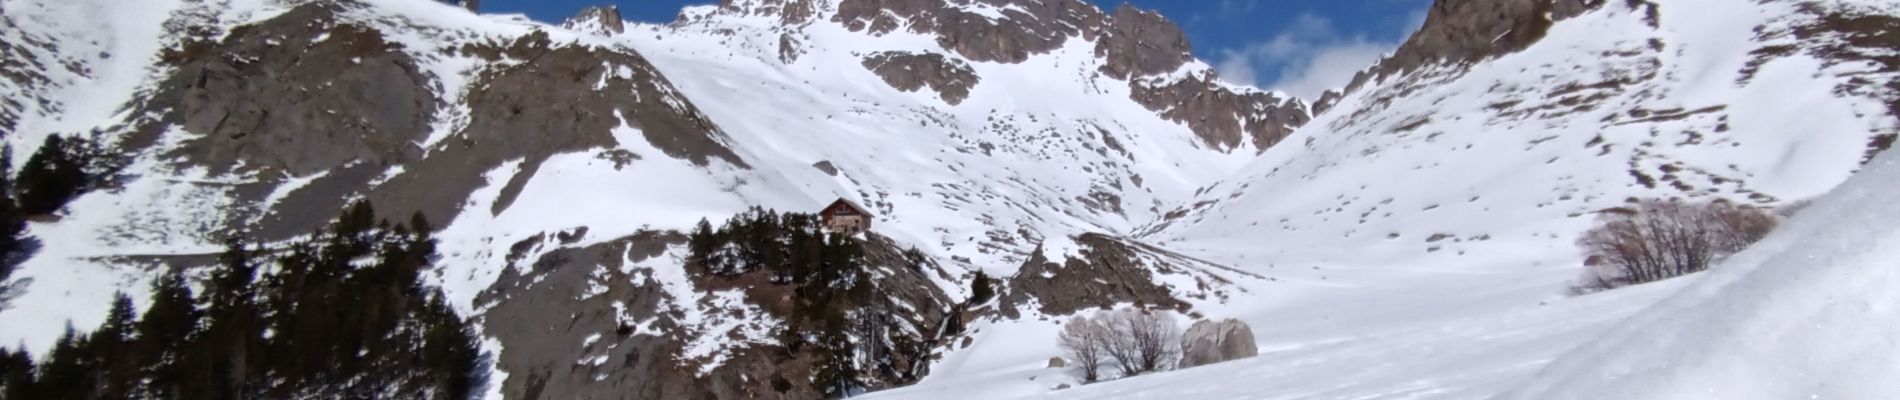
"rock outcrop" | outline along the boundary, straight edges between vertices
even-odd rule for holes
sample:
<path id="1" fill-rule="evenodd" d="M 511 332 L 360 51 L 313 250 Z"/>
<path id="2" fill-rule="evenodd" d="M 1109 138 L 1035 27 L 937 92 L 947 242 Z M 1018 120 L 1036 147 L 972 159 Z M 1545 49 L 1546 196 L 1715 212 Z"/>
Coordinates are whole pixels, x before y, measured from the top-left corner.
<path id="1" fill-rule="evenodd" d="M 1189 308 L 1187 303 L 1175 298 L 1168 288 L 1157 283 L 1152 273 L 1129 248 L 1104 236 L 1089 235 L 1076 240 L 1084 247 L 1079 257 L 1069 257 L 1063 260 L 1050 260 L 1039 247 L 1009 281 L 1009 287 L 1000 308 L 1006 317 L 1017 318 L 1015 306 L 1037 304 L 1041 313 L 1047 315 L 1064 315 L 1091 308 L 1105 308 L 1124 303 L 1182 310 Z"/>
<path id="2" fill-rule="evenodd" d="M 431 123 L 444 101 L 431 90 L 437 82 L 422 74 L 410 52 L 387 40 L 379 29 L 339 17 L 353 2 L 323 2 L 304 4 L 271 19 L 237 27 L 220 40 L 191 42 L 164 57 L 178 69 L 140 106 L 145 113 L 165 116 L 141 132 L 163 132 L 162 125 L 175 125 L 195 134 L 167 157 L 183 167 L 202 167 L 213 173 L 255 174 L 260 179 L 240 184 L 236 191 L 244 202 L 255 204 L 293 178 L 309 179 L 259 213 L 254 231 L 266 239 L 280 239 L 305 233 L 327 221 L 353 196 L 368 197 L 385 218 L 402 219 L 419 212 L 432 221 L 452 221 L 474 190 L 486 184 L 482 174 L 512 160 L 524 161 L 488 213 L 504 211 L 542 162 L 552 155 L 617 146 L 612 130 L 623 125 L 638 129 L 650 145 L 667 155 L 704 166 L 716 160 L 743 168 L 748 165 L 724 145 L 724 135 L 640 55 L 630 49 L 554 43 L 540 30 L 507 42 L 464 45 L 451 50 L 486 61 L 465 97 L 469 119 L 454 132 L 433 132 Z M 130 151 L 156 142 L 136 135 L 124 142 Z M 591 13 L 600 21 L 617 21 L 609 7 Z M 432 133 L 443 137 L 437 143 L 426 143 Z"/>
<path id="3" fill-rule="evenodd" d="M 539 235 L 513 245 L 501 277 L 478 299 L 487 333 L 503 345 L 496 365 L 509 376 L 499 383 L 504 396 L 511 399 L 625 398 L 642 399 L 711 398 L 809 399 L 825 397 L 810 384 L 820 357 L 815 348 L 779 340 L 792 311 L 793 287 L 773 283 L 764 270 L 736 276 L 714 276 L 699 266 L 680 264 L 688 238 L 674 232 L 646 232 L 585 247 L 567 246 L 582 233 Z M 874 390 L 910 383 L 923 376 L 937 330 L 949 314 L 952 301 L 925 274 L 941 272 L 932 261 L 908 256 L 888 239 L 874 236 L 862 241 L 876 301 L 851 326 L 886 326 L 890 330 L 861 339 L 864 354 L 880 357 L 879 367 L 860 371 L 860 380 Z"/>
<path id="4" fill-rule="evenodd" d="M 1231 86 L 1221 82 L 1211 71 L 1172 81 L 1136 79 L 1130 82 L 1134 100 L 1165 118 L 1189 126 L 1201 141 L 1211 147 L 1223 151 L 1237 148 L 1243 141 L 1248 141 L 1256 151 L 1262 151 L 1276 144 L 1309 121 L 1310 116 L 1304 105 L 1295 99 L 1280 96 L 1276 93 Z"/>
<path id="5" fill-rule="evenodd" d="M 651 283 L 651 275 L 628 275 L 627 265 L 662 255 L 668 246 L 683 243 L 685 237 L 675 234 L 649 233 L 587 247 L 549 251 L 524 265 L 507 268 L 478 302 L 492 305 L 483 315 L 485 334 L 506 346 L 495 360 L 498 369 L 509 372 L 507 378 L 496 383 L 505 397 L 513 399 L 558 399 L 626 396 L 634 398 L 711 398 L 739 383 L 732 380 L 696 377 L 672 358 L 682 346 L 676 339 L 654 334 L 678 329 L 678 322 L 664 314 L 669 299 L 660 285 Z M 543 243 L 536 240 L 517 247 L 516 256 Z"/>
<path id="6" fill-rule="evenodd" d="M 404 163 L 419 156 L 422 150 L 413 144 L 426 134 L 430 114 L 437 101 L 413 60 L 374 28 L 338 21 L 339 5 L 317 3 L 296 8 L 266 22 L 235 28 L 222 42 L 201 44 L 161 86 L 160 103 L 171 107 L 174 122 L 199 136 L 181 149 L 183 159 L 214 172 L 257 172 L 261 175 L 307 176 L 357 162 L 382 166 Z"/>
<path id="7" fill-rule="evenodd" d="M 1096 55 L 1106 60 L 1101 69 L 1108 76 L 1126 80 L 1137 77 L 1168 73 L 1175 71 L 1193 59 L 1187 39 L 1179 27 L 1158 13 L 1139 9 L 1128 3 L 1124 3 L 1116 9 L 1105 34 L 1097 42 Z"/>
<path id="8" fill-rule="evenodd" d="M 413 58 L 374 28 L 340 19 L 344 3 L 309 3 L 270 19 L 232 29 L 223 39 L 190 41 L 163 56 L 177 71 L 157 85 L 152 96 L 137 104 L 145 115 L 159 115 L 119 144 L 127 152 L 137 152 L 155 143 L 165 126 L 176 126 L 195 134 L 166 157 L 184 168 L 203 168 L 213 174 L 250 174 L 260 179 L 239 185 L 236 192 L 243 201 L 258 203 L 277 186 L 294 177 L 321 177 L 275 205 L 285 213 L 256 212 L 273 215 L 257 232 L 265 238 L 280 239 L 305 233 L 331 219 L 353 193 L 361 191 L 384 169 L 418 160 L 424 152 L 417 144 L 428 134 L 430 117 L 438 102 Z"/>
<path id="9" fill-rule="evenodd" d="M 877 53 L 864 57 L 863 65 L 882 78 L 893 87 L 903 91 L 912 92 L 927 87 L 936 92 L 942 100 L 951 105 L 959 104 L 967 98 L 972 88 L 981 80 L 965 62 L 935 53 L 914 53 L 893 51 Z"/>
<path id="10" fill-rule="evenodd" d="M 1122 304 L 1132 304 L 1144 308 L 1171 309 L 1184 312 L 1192 308 L 1188 300 L 1213 300 L 1226 297 L 1233 284 L 1230 278 L 1209 271 L 1213 266 L 1142 244 L 1099 234 L 1085 234 L 1074 238 L 1074 242 L 1080 249 L 1079 253 L 1068 255 L 1062 260 L 1050 260 L 1040 247 L 1008 282 L 998 309 L 1005 318 L 1020 318 L 1019 309 L 1032 305 L 1043 315 L 1065 315 L 1092 308 L 1107 308 Z M 1194 280 L 1194 287 L 1175 287 L 1160 282 L 1173 279 Z M 1244 276 L 1239 279 L 1251 279 L 1259 277 L 1230 271 Z M 1179 276 L 1162 279 L 1166 274 Z"/>
<path id="11" fill-rule="evenodd" d="M 1229 361 L 1256 356 L 1258 352 L 1252 330 L 1246 323 L 1232 319 L 1218 321 L 1202 320 L 1192 324 L 1182 337 L 1182 357 L 1176 368 L 1187 368 Z"/>
<path id="12" fill-rule="evenodd" d="M 1522 50 L 1542 39 L 1554 22 L 1570 18 L 1605 4 L 1608 0 L 1436 0 L 1428 10 L 1423 26 L 1390 55 L 1371 68 L 1356 74 L 1344 91 L 1349 94 L 1371 80 L 1399 74 L 1433 63 L 1465 63 Z M 1631 4 L 1647 2 L 1642 0 L 1630 0 Z"/>
<path id="13" fill-rule="evenodd" d="M 935 34 L 939 45 L 973 61 L 1015 63 L 1022 62 L 1032 55 L 1049 53 L 1063 44 L 1069 37 L 1078 36 L 1093 40 L 1102 30 L 1106 17 L 1098 8 L 1078 0 L 1032 1 L 1010 0 L 970 0 L 961 4 L 936 0 L 842 0 L 832 20 L 854 31 L 865 31 L 881 35 L 906 26 L 912 33 Z M 969 11 L 966 7 L 985 7 L 994 9 L 1004 18 L 997 18 Z"/>
<path id="14" fill-rule="evenodd" d="M 1036 2 L 1016 0 L 970 0 L 963 2 L 912 0 L 844 0 L 832 20 L 852 30 L 881 35 L 903 27 L 918 34 L 935 34 L 938 44 L 964 58 L 980 62 L 1019 63 L 1034 55 L 1050 53 L 1071 37 L 1095 41 L 1094 53 L 1105 61 L 1098 71 L 1105 76 L 1128 81 L 1135 100 L 1166 118 L 1187 125 L 1208 148 L 1227 152 L 1247 142 L 1260 152 L 1311 119 L 1306 107 L 1299 101 L 1256 90 L 1225 85 L 1209 71 L 1184 78 L 1157 79 L 1180 70 L 1193 60 L 1190 46 L 1179 26 L 1157 13 L 1122 4 L 1110 15 L 1087 3 L 1071 0 Z M 878 73 L 889 81 L 894 79 L 888 72 Z M 987 15 L 972 8 L 989 8 Z"/>
<path id="15" fill-rule="evenodd" d="M 568 19 L 562 24 L 563 28 L 576 31 L 605 36 L 610 36 L 625 32 L 625 26 L 617 6 L 605 5 L 603 6 L 591 6 L 584 8 L 576 15 Z"/>
<path id="16" fill-rule="evenodd" d="M 491 208 L 482 212 L 498 213 L 508 208 L 545 159 L 553 155 L 617 145 L 611 130 L 622 125 L 640 129 L 647 142 L 670 157 L 685 159 L 702 166 L 718 159 L 742 167 L 746 165 L 722 143 L 723 134 L 671 86 L 644 58 L 629 50 L 552 44 L 544 32 L 536 32 L 505 45 L 468 46 L 464 52 L 489 60 L 516 59 L 528 62 L 496 67 L 486 72 L 466 97 L 471 117 L 465 129 L 434 146 L 429 157 L 406 167 L 406 172 L 377 187 L 370 197 L 380 208 L 402 214 L 420 211 L 431 220 L 449 221 L 459 212 L 467 194 L 486 183 L 481 174 L 512 160 L 524 160 Z"/>

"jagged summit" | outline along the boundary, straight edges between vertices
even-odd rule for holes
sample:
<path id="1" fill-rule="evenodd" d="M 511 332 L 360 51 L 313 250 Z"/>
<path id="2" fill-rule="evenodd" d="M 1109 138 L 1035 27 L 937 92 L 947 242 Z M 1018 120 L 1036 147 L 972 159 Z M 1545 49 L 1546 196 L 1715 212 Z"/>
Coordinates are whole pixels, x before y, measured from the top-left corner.
<path id="1" fill-rule="evenodd" d="M 1040 1 L 1004 0 L 939 1 L 935 0 L 740 0 L 724 2 L 710 12 L 685 11 L 673 25 L 712 24 L 707 18 L 749 16 L 776 19 L 781 59 L 791 63 L 805 50 L 802 30 L 814 23 L 840 24 L 850 31 L 882 36 L 905 33 L 932 36 L 939 47 L 957 58 L 948 62 L 986 62 L 1021 64 L 1031 58 L 1053 54 L 1075 39 L 1093 43 L 1093 54 L 1102 61 L 1092 73 L 1127 82 L 1132 98 L 1165 118 L 1188 125 L 1207 146 L 1224 151 L 1247 147 L 1257 152 L 1272 145 L 1311 118 L 1305 102 L 1288 95 L 1225 84 L 1209 66 L 1193 58 L 1190 45 L 1179 27 L 1162 15 L 1125 4 L 1108 13 L 1082 0 Z M 887 71 L 879 73 L 896 82 L 921 81 L 916 77 L 894 77 L 901 72 Z M 931 65 L 936 71 L 950 68 Z"/>
<path id="2" fill-rule="evenodd" d="M 604 36 L 610 36 L 625 32 L 625 26 L 617 6 L 606 5 L 608 6 L 591 6 L 584 8 L 578 13 L 564 22 L 561 27 L 569 30 L 592 33 Z"/>

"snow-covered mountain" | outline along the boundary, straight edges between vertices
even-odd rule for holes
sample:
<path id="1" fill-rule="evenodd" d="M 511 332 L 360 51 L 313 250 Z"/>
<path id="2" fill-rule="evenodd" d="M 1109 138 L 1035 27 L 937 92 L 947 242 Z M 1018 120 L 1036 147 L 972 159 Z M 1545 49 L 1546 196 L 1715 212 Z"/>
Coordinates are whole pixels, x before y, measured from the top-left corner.
<path id="1" fill-rule="evenodd" d="M 1598 212 L 1636 198 L 1718 198 L 1770 207 L 1822 196 L 1894 141 L 1900 98 L 1892 49 L 1900 4 L 1873 0 L 1685 0 L 1679 1 L 1439 0 L 1412 40 L 1343 89 L 1311 102 L 1222 81 L 1163 16 L 1129 6 L 1105 11 L 1080 0 L 737 0 L 685 9 L 670 25 L 625 23 L 612 8 L 592 8 L 558 26 L 423 0 L 283 1 L 0 1 L 0 129 L 15 154 L 31 154 L 48 134 L 89 136 L 113 150 L 113 168 L 95 189 L 28 229 L 43 244 L 7 281 L 0 312 L 0 341 L 44 350 L 70 325 L 97 327 L 118 290 L 141 294 L 166 265 L 204 266 L 231 234 L 276 244 L 305 236 L 357 199 L 393 220 L 420 213 L 438 225 L 439 256 L 428 277 L 463 315 L 478 319 L 497 362 L 493 397 L 758 396 L 781 366 L 768 357 L 787 321 L 758 286 L 718 284 L 688 269 L 686 232 L 703 219 L 719 222 L 755 206 L 810 213 L 842 197 L 876 214 L 869 248 L 881 289 L 897 293 L 877 306 L 903 316 L 901 337 L 934 343 L 872 390 L 922 380 L 914 386 L 875 394 L 892 398 L 1058 396 L 1085 398 L 1191 394 L 1208 398 L 1470 398 L 1502 393 L 1629 316 L 1699 277 L 1578 299 L 1560 296 L 1582 259 L 1572 244 Z M 1045 368 L 1062 315 L 1131 303 L 1253 323 L 1263 351 L 1256 359 L 1086 386 L 1068 372 Z M 1004 294 L 994 303 L 963 304 L 977 270 L 1001 279 Z M 943 333 L 950 318 L 969 325 L 965 333 Z"/>

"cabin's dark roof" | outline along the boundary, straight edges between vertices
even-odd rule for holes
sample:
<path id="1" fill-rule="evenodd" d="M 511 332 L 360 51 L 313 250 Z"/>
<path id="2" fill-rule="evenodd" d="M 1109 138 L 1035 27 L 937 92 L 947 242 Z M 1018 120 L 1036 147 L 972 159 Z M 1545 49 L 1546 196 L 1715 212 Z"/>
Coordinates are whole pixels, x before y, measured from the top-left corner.
<path id="1" fill-rule="evenodd" d="M 872 214 L 865 208 L 845 199 L 840 198 L 829 205 L 822 210 L 820 214 L 828 214 L 837 209 L 840 204 L 848 207 L 860 214 L 868 216 Z"/>

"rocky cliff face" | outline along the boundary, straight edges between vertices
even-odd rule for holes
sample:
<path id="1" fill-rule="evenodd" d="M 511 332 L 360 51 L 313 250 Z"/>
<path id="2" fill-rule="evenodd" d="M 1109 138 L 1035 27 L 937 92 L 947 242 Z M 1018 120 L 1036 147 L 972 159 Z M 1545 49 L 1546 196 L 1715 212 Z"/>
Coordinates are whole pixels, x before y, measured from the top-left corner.
<path id="1" fill-rule="evenodd" d="M 381 28 L 338 17 L 362 6 L 348 2 L 304 4 L 269 20 L 235 28 L 221 41 L 190 42 L 169 57 L 178 68 L 141 107 L 167 117 L 152 124 L 171 124 L 200 135 L 171 150 L 171 159 L 181 167 L 203 167 L 213 174 L 251 174 L 261 178 L 241 188 L 241 201 L 258 205 L 272 192 L 282 188 L 255 228 L 266 237 L 282 238 L 306 232 L 332 216 L 352 196 L 368 196 L 385 215 L 395 218 L 418 212 L 437 222 L 454 220 L 470 193 L 486 183 L 483 173 L 510 161 L 522 160 L 520 171 L 507 181 L 503 194 L 486 212 L 500 213 L 549 155 L 618 146 L 613 129 L 629 126 L 663 154 L 703 165 L 714 159 L 742 167 L 745 163 L 722 144 L 718 128 L 699 114 L 637 52 L 553 42 L 542 32 L 504 41 L 477 41 L 447 50 L 485 64 L 464 99 L 469 117 L 461 126 L 432 127 L 433 117 L 448 99 L 437 99 L 441 77 L 423 75 L 412 53 L 429 49 L 408 49 L 387 41 Z M 619 20 L 597 10 L 595 22 Z M 127 141 L 128 146 L 150 145 L 154 140 Z"/>
<path id="2" fill-rule="evenodd" d="M 1490 0 L 1460 1 L 1438 0 L 1428 9 L 1424 25 L 1390 55 L 1352 79 L 1344 91 L 1351 92 L 1366 84 L 1367 80 L 1393 76 L 1433 63 L 1467 63 L 1521 50 L 1539 41 L 1553 24 L 1603 5 L 1610 0 Z M 1628 3 L 1638 5 L 1648 2 L 1637 0 Z"/>
<path id="3" fill-rule="evenodd" d="M 1236 87 L 1223 83 L 1210 70 L 1174 80 L 1160 79 L 1135 80 L 1130 83 L 1135 100 L 1166 118 L 1192 127 L 1200 139 L 1217 148 L 1237 148 L 1244 142 L 1261 151 L 1277 144 L 1296 129 L 1311 120 L 1306 107 L 1299 100 L 1281 96 L 1277 93 Z"/>

